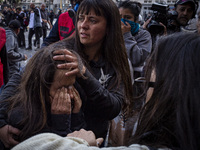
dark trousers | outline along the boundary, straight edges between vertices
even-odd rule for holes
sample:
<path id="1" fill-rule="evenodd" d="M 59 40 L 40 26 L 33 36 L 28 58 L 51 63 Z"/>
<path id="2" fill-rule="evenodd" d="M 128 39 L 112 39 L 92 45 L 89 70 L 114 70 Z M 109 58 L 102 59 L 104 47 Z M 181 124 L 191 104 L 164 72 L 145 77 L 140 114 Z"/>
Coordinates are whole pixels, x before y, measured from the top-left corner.
<path id="1" fill-rule="evenodd" d="M 43 36 L 43 40 L 46 38 L 47 34 L 47 28 L 45 27 L 42 28 Z"/>
<path id="2" fill-rule="evenodd" d="M 40 37 L 42 37 L 42 27 L 36 27 L 35 29 L 35 33 L 37 46 L 39 49 L 40 45 Z"/>
<path id="3" fill-rule="evenodd" d="M 35 33 L 35 32 L 34 28 L 29 28 L 28 39 L 28 43 L 29 47 L 32 47 L 32 38 Z"/>
<path id="4" fill-rule="evenodd" d="M 54 18 L 50 18 L 50 22 L 53 27 L 53 22 Z"/>
<path id="5" fill-rule="evenodd" d="M 29 28 L 29 32 L 28 37 L 29 47 L 32 47 L 32 38 L 35 33 L 37 46 L 38 48 L 40 44 L 40 38 L 42 35 L 41 27 L 38 27 L 34 28 Z"/>
<path id="6" fill-rule="evenodd" d="M 18 35 L 18 43 L 19 47 L 24 46 L 24 48 L 26 44 L 25 43 L 24 29 L 21 29 L 20 27 L 20 31 Z"/>

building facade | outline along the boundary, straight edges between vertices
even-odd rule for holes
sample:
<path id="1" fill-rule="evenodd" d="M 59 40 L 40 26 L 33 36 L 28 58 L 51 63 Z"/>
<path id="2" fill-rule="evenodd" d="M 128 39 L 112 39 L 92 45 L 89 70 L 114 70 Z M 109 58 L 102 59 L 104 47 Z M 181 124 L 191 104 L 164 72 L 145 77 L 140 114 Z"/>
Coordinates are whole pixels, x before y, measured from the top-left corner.
<path id="1" fill-rule="evenodd" d="M 46 6 L 48 10 L 52 9 L 56 14 L 57 12 L 59 9 L 59 8 L 61 9 L 65 9 L 69 7 L 70 7 L 71 3 L 70 5 L 70 0 L 21 0 L 20 5 L 22 7 L 25 9 L 29 9 L 30 7 L 30 3 L 34 3 L 35 5 L 41 7 L 39 6 L 43 3 L 47 5 Z"/>

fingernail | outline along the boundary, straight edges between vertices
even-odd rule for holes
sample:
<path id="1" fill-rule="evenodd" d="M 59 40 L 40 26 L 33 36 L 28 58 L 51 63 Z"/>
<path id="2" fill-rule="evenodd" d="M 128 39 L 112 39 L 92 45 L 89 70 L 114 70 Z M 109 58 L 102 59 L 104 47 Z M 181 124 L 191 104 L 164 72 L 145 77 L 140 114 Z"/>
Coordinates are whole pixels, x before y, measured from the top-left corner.
<path id="1" fill-rule="evenodd" d="M 100 146 L 100 144 L 97 140 L 97 146 Z"/>
<path id="2" fill-rule="evenodd" d="M 70 89 L 72 89 L 72 86 L 67 87 Z"/>
<path id="3" fill-rule="evenodd" d="M 59 65 L 58 63 L 57 67 L 61 67 L 60 63 Z"/>

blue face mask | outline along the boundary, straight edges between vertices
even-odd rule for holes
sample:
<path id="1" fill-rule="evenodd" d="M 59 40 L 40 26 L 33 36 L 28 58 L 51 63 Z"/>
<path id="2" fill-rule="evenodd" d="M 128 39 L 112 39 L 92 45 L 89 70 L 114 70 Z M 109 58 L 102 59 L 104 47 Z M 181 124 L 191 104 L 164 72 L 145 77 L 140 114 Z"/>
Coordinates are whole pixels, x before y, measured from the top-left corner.
<path id="1" fill-rule="evenodd" d="M 131 33 L 133 36 L 137 33 L 138 33 L 140 25 L 139 24 L 134 22 L 135 21 L 126 20 L 128 19 L 121 18 L 121 21 L 126 25 L 127 25 L 126 23 L 127 21 L 130 25 L 131 27 Z"/>

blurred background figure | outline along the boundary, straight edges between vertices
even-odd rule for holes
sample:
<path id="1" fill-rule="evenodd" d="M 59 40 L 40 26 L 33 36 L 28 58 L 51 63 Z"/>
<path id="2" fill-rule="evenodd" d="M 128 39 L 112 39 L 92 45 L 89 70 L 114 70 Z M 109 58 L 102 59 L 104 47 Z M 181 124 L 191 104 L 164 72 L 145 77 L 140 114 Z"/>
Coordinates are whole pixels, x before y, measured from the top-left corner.
<path id="1" fill-rule="evenodd" d="M 13 20 L 8 24 L 10 25 L 6 28 L 6 48 L 8 57 L 9 69 L 9 79 L 11 78 L 13 74 L 19 72 L 21 68 L 19 62 L 27 59 L 27 55 L 20 53 L 19 54 L 18 45 L 17 35 L 18 35 L 20 31 L 20 27 L 21 25 L 19 21 L 17 20 Z"/>
<path id="2" fill-rule="evenodd" d="M 50 22 L 53 27 L 53 21 L 55 17 L 55 15 L 52 9 L 51 9 L 49 13 Z"/>
<path id="3" fill-rule="evenodd" d="M 16 10 L 16 19 L 20 22 L 21 26 L 20 27 L 20 31 L 18 35 L 18 44 L 19 48 L 25 48 L 26 47 L 25 40 L 24 30 L 25 30 L 24 20 L 25 18 L 25 14 L 22 10 L 21 7 L 17 7 Z"/>
<path id="4" fill-rule="evenodd" d="M 47 34 L 48 25 L 46 24 L 48 23 L 50 27 L 50 30 L 52 28 L 52 24 L 50 23 L 48 15 L 48 11 L 46 9 L 46 5 L 45 4 L 41 4 L 41 9 L 40 9 L 42 21 L 42 30 L 43 40 L 46 38 Z"/>

